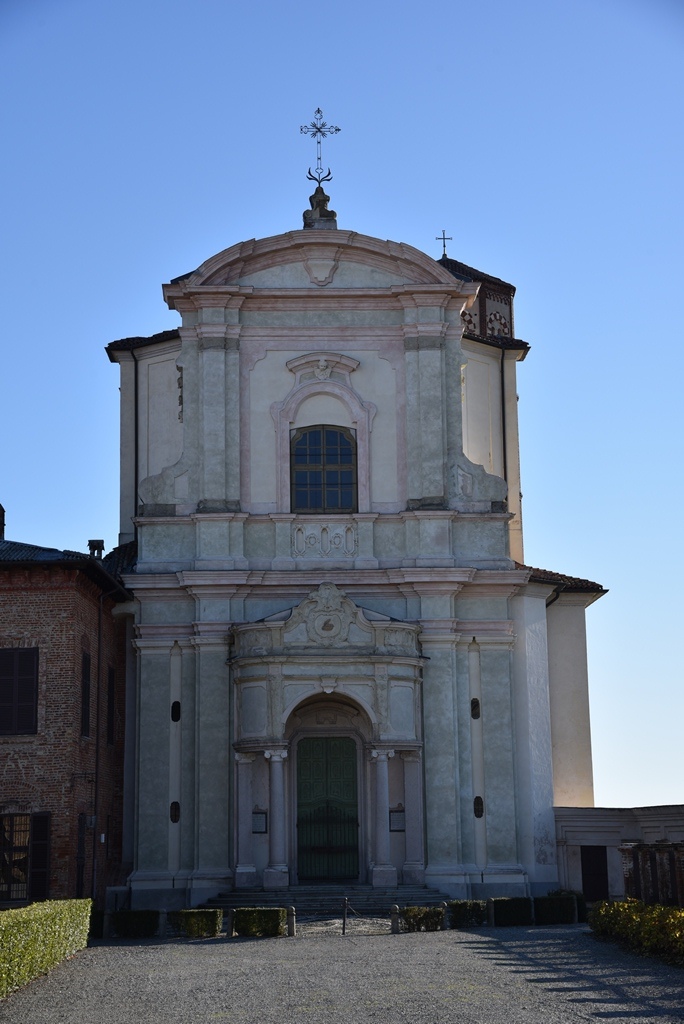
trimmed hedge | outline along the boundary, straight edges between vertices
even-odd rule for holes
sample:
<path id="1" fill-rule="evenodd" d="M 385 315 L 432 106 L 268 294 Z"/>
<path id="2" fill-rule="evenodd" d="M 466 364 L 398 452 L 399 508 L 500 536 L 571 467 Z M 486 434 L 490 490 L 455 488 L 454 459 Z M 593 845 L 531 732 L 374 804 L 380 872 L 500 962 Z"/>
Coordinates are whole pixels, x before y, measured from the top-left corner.
<path id="1" fill-rule="evenodd" d="M 577 921 L 584 924 L 587 920 L 587 907 L 586 900 L 583 893 L 578 890 L 566 889 L 560 888 L 560 889 L 549 891 L 547 897 L 569 896 L 574 896 L 576 900 L 577 910 Z"/>
<path id="2" fill-rule="evenodd" d="M 407 906 L 400 911 L 400 915 L 406 926 L 407 932 L 436 931 L 441 930 L 444 919 L 444 907 Z"/>
<path id="3" fill-rule="evenodd" d="M 481 926 L 487 924 L 487 908 L 486 901 L 482 900 L 456 900 L 451 901 L 447 904 L 450 914 L 450 923 L 452 929 L 457 929 Z"/>
<path id="4" fill-rule="evenodd" d="M 618 903 L 605 901 L 595 904 L 589 915 L 589 925 L 597 936 L 619 942 L 639 953 L 659 956 L 671 962 L 684 966 L 684 909 L 658 905 L 647 905 L 638 900 L 627 899 Z"/>
<path id="5" fill-rule="evenodd" d="M 87 946 L 91 906 L 91 899 L 48 901 L 21 908 L 11 909 L 0 912 L 0 998 L 52 969 L 65 959 Z"/>
<path id="6" fill-rule="evenodd" d="M 148 938 L 153 937 L 157 934 L 159 927 L 159 910 L 123 910 L 114 912 L 111 916 L 111 924 L 113 932 L 120 938 Z"/>
<path id="7" fill-rule="evenodd" d="M 528 897 L 502 897 L 488 900 L 489 916 L 489 923 L 498 926 L 530 925 L 533 923 L 532 900 Z"/>
<path id="8" fill-rule="evenodd" d="M 174 932 L 189 938 L 216 937 L 220 935 L 223 923 L 223 909 L 187 909 L 169 912 L 167 918 L 168 923 Z"/>
<path id="9" fill-rule="evenodd" d="M 235 908 L 233 920 L 233 932 L 244 937 L 270 937 L 285 936 L 287 932 L 287 908 L 247 907 Z"/>
<path id="10" fill-rule="evenodd" d="M 548 895 L 534 898 L 534 917 L 536 925 L 571 924 L 577 921 L 577 907 L 574 895 Z"/>

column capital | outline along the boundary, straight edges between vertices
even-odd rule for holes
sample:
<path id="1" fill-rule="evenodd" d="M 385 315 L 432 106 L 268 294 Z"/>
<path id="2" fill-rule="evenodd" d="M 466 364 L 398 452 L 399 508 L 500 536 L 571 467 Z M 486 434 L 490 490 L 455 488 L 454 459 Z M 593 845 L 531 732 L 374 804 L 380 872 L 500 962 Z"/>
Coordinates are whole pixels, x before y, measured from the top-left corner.
<path id="1" fill-rule="evenodd" d="M 256 755 L 252 753 L 235 752 L 234 757 L 236 763 L 241 764 L 245 764 L 252 763 L 255 759 Z"/>
<path id="2" fill-rule="evenodd" d="M 273 749 L 264 750 L 263 754 L 266 759 L 273 760 L 274 762 L 278 760 L 284 761 L 288 756 L 288 750 L 285 748 L 275 748 Z"/>
<path id="3" fill-rule="evenodd" d="M 390 758 L 395 756 L 395 749 L 377 748 L 371 750 L 371 757 L 375 758 L 379 761 L 386 761 Z"/>

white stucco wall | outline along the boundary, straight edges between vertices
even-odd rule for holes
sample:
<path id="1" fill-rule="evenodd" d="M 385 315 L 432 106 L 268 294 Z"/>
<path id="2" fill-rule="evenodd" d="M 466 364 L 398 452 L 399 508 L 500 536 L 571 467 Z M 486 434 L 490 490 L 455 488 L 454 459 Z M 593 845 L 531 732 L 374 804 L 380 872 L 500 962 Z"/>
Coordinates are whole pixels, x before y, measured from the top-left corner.
<path id="1" fill-rule="evenodd" d="M 561 806 L 592 807 L 594 803 L 586 640 L 585 609 L 588 602 L 586 596 L 581 594 L 562 594 L 547 610 L 547 627 L 549 658 L 549 689 L 553 751 L 554 805 Z"/>

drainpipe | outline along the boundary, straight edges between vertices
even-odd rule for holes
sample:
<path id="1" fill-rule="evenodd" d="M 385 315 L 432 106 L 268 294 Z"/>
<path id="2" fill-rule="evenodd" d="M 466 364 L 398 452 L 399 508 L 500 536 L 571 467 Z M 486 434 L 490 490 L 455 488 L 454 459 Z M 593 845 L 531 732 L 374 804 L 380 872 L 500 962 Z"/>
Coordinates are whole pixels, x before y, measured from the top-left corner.
<path id="1" fill-rule="evenodd" d="M 553 594 L 546 603 L 546 607 L 547 609 L 554 603 L 558 600 L 562 592 L 567 589 L 566 584 L 559 584 L 554 590 Z"/>

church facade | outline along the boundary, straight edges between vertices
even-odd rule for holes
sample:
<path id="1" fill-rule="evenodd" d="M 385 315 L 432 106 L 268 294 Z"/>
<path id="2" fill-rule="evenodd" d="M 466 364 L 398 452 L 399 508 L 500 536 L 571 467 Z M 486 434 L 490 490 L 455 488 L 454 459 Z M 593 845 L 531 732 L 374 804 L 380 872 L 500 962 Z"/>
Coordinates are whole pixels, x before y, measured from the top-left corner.
<path id="1" fill-rule="evenodd" d="M 347 880 L 381 886 L 423 881 L 457 897 L 545 893 L 558 885 L 554 805 L 589 807 L 593 802 L 584 614 L 602 592 L 600 585 L 526 567 L 523 556 L 515 373 L 529 346 L 514 338 L 513 286 L 445 257 L 437 261 L 409 246 L 342 230 L 315 192 L 304 229 L 234 245 L 164 287 L 165 302 L 182 317 L 179 329 L 110 343 L 108 353 L 121 371 L 121 544 L 137 540 L 137 563 L 123 578 L 133 596 L 128 664 L 130 703 L 129 739 L 135 738 L 135 764 L 129 763 L 128 832 L 134 867 L 129 882 L 133 906 L 195 905 L 225 889 Z"/>

